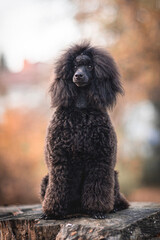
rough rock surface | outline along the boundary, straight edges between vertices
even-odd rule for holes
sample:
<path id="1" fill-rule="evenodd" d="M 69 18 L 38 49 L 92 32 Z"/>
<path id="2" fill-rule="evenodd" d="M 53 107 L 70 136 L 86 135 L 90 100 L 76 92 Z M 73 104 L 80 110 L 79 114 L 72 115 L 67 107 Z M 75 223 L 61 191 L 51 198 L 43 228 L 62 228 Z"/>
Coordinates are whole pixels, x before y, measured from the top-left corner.
<path id="1" fill-rule="evenodd" d="M 61 240 L 65 239 L 70 240 L 120 240 L 151 239 L 160 239 L 160 204 L 148 203 L 131 203 L 130 208 L 116 213 L 108 214 L 108 217 L 106 219 L 100 220 L 90 218 L 82 216 L 77 218 L 70 218 L 70 219 L 55 221 L 57 220 L 39 220 L 39 218 L 42 213 L 41 205 L 12 206 L 6 207 L 0 207 L 0 240 L 11 240 L 9 239 L 17 240 L 21 239 L 23 240 L 27 240 L 31 239 L 36 240 Z"/>

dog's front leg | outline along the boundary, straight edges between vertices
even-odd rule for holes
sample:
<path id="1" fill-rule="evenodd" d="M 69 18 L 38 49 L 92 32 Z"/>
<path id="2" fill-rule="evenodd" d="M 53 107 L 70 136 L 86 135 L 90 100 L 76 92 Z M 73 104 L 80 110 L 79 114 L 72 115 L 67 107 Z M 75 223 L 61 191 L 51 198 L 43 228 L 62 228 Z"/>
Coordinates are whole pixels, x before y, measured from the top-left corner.
<path id="1" fill-rule="evenodd" d="M 114 172 L 113 168 L 112 168 L 106 164 L 104 159 L 104 163 L 97 163 L 95 166 L 95 161 L 91 167 L 90 163 L 87 167 L 86 179 L 85 179 L 82 197 L 82 207 L 85 213 L 92 217 L 97 218 L 105 218 L 107 213 L 109 213 L 112 209 L 113 211 L 114 201 Z"/>
<path id="2" fill-rule="evenodd" d="M 43 207 L 43 211 L 44 213 L 43 218 L 48 219 L 61 219 L 65 218 L 68 213 L 69 195 L 68 173 L 68 172 L 67 168 L 68 167 L 63 164 L 64 165 L 60 165 L 52 166 L 52 168 L 49 172 L 49 180 L 45 195 L 45 197 L 42 205 Z"/>

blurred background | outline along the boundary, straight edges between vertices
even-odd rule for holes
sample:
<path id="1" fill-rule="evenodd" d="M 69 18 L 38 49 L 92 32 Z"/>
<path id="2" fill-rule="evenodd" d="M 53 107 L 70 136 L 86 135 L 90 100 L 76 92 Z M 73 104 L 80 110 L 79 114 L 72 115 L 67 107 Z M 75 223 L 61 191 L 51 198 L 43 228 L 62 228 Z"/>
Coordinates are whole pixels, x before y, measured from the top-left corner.
<path id="1" fill-rule="evenodd" d="M 44 161 L 44 145 L 46 130 L 52 111 L 49 106 L 50 100 L 48 94 L 49 83 L 53 76 L 54 61 L 64 48 L 76 42 L 86 39 L 90 40 L 92 44 L 100 46 L 110 51 L 118 64 L 125 92 L 125 97 L 119 97 L 116 108 L 110 114 L 118 136 L 118 162 L 117 167 L 122 191 L 130 201 L 149 201 L 160 202 L 160 64 L 160 0 L 57 0 L 4 0 L 0 0 L 0 121 L 0 205 L 35 203 L 39 202 L 39 188 L 41 180 L 47 171 Z"/>

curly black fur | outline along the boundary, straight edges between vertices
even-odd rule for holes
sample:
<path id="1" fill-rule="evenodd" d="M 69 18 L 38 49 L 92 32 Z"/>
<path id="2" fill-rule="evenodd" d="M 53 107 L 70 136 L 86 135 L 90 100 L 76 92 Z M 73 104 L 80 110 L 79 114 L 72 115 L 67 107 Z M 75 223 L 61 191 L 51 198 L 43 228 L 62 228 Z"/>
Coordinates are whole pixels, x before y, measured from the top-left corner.
<path id="1" fill-rule="evenodd" d="M 94 217 L 103 218 L 107 213 L 128 208 L 129 205 L 127 201 L 119 191 L 119 187 L 117 173 L 114 169 L 116 162 L 117 141 L 115 132 L 106 109 L 113 107 L 116 102 L 117 95 L 124 93 L 119 78 L 119 74 L 115 63 L 111 56 L 103 50 L 92 46 L 88 43 L 84 43 L 79 45 L 75 45 L 68 49 L 60 58 L 57 62 L 55 70 L 56 77 L 50 88 L 52 107 L 58 107 L 53 116 L 49 125 L 46 141 L 46 149 L 45 153 L 49 174 L 42 179 L 41 190 L 41 197 L 44 213 L 48 218 L 59 219 L 64 218 L 69 214 L 84 213 Z M 74 83 L 77 81 L 87 81 L 85 86 L 80 86 Z M 75 77 L 77 69 L 82 72 L 82 76 Z M 87 66 L 86 60 L 93 66 Z"/>

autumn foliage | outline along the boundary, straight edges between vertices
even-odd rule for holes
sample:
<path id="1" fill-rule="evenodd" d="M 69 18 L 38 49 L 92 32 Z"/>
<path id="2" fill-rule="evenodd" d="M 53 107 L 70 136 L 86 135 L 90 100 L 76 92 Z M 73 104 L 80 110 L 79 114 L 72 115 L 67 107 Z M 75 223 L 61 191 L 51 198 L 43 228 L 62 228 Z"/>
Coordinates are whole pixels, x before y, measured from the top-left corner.
<path id="1" fill-rule="evenodd" d="M 45 171 L 45 167 L 43 163 L 43 158 L 44 142 L 46 127 L 46 118 L 40 114 L 36 112 L 32 111 L 26 111 L 21 109 L 17 109 L 13 110 L 8 110 L 5 114 L 0 124 L 0 197 L 0 204 L 26 203 L 38 201 L 38 196 L 40 180 Z"/>

